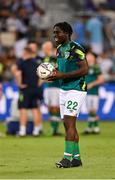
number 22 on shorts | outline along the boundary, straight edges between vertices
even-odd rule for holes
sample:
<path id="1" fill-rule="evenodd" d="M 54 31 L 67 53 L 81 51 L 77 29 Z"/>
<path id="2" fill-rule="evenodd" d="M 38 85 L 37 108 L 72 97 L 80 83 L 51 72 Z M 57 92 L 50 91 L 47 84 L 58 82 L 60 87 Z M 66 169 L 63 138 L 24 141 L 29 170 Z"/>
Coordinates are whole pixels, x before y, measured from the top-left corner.
<path id="1" fill-rule="evenodd" d="M 73 110 L 77 110 L 78 103 L 75 101 L 71 101 L 70 99 L 67 103 L 67 109 Z"/>

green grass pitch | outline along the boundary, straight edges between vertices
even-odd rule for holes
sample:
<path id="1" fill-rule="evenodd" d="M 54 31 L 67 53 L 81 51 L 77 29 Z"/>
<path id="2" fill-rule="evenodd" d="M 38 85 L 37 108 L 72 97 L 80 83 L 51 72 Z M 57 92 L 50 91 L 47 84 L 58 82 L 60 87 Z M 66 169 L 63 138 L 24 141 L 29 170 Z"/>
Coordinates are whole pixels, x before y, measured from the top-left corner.
<path id="1" fill-rule="evenodd" d="M 59 169 L 55 167 L 55 162 L 61 159 L 63 155 L 64 143 L 64 136 L 60 137 L 52 137 L 50 134 L 50 127 L 49 123 L 45 122 L 44 125 L 44 134 L 40 137 L 36 138 L 32 137 L 23 138 L 8 136 L 4 137 L 0 137 L 0 179 L 115 179 L 115 122 L 102 122 L 100 126 L 102 131 L 100 135 L 84 136 L 80 135 L 80 146 L 83 164 L 83 167 L 75 168 L 63 169 Z M 79 133 L 81 133 L 85 126 L 85 122 L 78 122 L 77 127 L 78 125 Z M 0 131 L 4 133 L 4 128 L 2 124 L 0 124 Z M 62 124 L 60 128 L 63 133 L 64 130 Z"/>

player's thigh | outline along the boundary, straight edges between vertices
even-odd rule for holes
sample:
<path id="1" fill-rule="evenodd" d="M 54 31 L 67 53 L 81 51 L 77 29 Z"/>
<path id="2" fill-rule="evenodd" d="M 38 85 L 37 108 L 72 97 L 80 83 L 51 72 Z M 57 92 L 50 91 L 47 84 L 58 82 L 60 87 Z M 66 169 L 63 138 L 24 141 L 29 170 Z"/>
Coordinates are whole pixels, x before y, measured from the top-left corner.
<path id="1" fill-rule="evenodd" d="M 98 95 L 87 95 L 87 107 L 88 111 L 97 111 L 98 109 L 99 102 L 99 98 Z"/>
<path id="2" fill-rule="evenodd" d="M 85 100 L 86 96 L 87 93 L 82 91 L 72 90 L 71 90 L 67 92 L 65 106 L 64 111 L 64 115 L 75 116 L 75 117 L 78 116 L 82 105 Z"/>

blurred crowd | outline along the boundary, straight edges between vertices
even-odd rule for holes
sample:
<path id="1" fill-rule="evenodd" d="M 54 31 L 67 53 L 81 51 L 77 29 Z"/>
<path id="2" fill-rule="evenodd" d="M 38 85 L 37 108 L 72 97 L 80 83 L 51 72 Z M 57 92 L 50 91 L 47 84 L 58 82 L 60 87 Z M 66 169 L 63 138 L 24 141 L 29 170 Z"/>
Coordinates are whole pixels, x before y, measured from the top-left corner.
<path id="1" fill-rule="evenodd" d="M 8 1 L 1 0 L 0 3 L 0 81 L 9 81 L 13 79 L 13 76 L 10 70 L 12 65 L 13 64 L 19 60 L 17 59 L 22 58 L 23 50 L 27 45 L 29 41 L 36 41 L 38 44 L 38 55 L 42 57 L 41 45 L 47 40 L 52 40 L 51 27 L 48 26 L 48 22 L 46 9 L 42 9 L 35 0 L 6 0 Z M 86 1 L 90 3 L 86 5 L 84 11 L 80 11 L 76 13 L 72 23 L 74 31 L 73 40 L 78 42 L 85 46 L 86 49 L 90 50 L 97 55 L 97 61 L 99 64 L 102 71 L 105 75 L 105 79 L 108 81 L 115 81 L 115 32 L 115 28 L 114 5 L 114 1 L 112 1 L 113 5 L 111 9 L 110 5 L 111 3 L 109 1 L 104 5 L 101 4 L 97 7 L 92 6 L 91 1 Z M 110 14 L 110 9 L 112 10 Z"/>
<path id="2" fill-rule="evenodd" d="M 36 40 L 39 46 L 47 36 L 47 27 L 44 31 L 43 23 L 44 24 L 45 11 L 36 4 L 37 3 L 33 0 L 9 0 L 5 1 L 1 0 L 0 3 L 0 79 L 6 80 L 11 80 L 12 76 L 10 70 L 11 65 L 15 62 L 22 56 L 23 50 L 26 46 L 28 41 L 37 39 Z"/>

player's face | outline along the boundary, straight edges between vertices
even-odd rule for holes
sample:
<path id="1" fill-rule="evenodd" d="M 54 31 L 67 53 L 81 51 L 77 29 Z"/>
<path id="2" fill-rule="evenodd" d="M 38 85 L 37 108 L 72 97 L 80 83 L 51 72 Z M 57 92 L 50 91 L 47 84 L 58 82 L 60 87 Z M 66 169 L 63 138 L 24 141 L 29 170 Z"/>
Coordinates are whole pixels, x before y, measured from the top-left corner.
<path id="1" fill-rule="evenodd" d="M 35 55 L 36 54 L 38 53 L 38 48 L 36 43 L 30 43 L 28 46 L 32 51 Z"/>
<path id="2" fill-rule="evenodd" d="M 68 34 L 60 29 L 58 26 L 55 26 L 53 30 L 53 33 L 54 39 L 57 45 L 58 44 L 62 44 L 67 42 L 68 40 Z"/>

